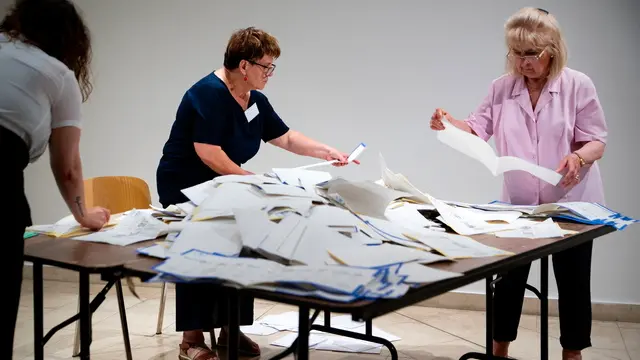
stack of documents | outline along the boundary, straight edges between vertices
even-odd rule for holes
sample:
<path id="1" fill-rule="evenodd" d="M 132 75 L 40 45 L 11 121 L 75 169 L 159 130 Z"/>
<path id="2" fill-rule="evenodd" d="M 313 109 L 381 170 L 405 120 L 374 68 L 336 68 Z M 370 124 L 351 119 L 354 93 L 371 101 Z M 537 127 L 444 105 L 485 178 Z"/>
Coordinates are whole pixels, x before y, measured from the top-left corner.
<path id="1" fill-rule="evenodd" d="M 544 204 L 537 206 L 527 206 L 506 204 L 506 203 L 495 201 L 488 204 L 478 205 L 472 205 L 473 207 L 484 210 L 493 211 L 503 211 L 507 210 L 514 211 L 518 211 L 531 216 L 552 217 L 561 219 L 565 219 L 591 225 L 606 225 L 614 227 L 618 230 L 622 230 L 631 224 L 639 222 L 638 220 L 626 216 L 605 207 L 597 203 L 579 202 L 564 202 Z"/>

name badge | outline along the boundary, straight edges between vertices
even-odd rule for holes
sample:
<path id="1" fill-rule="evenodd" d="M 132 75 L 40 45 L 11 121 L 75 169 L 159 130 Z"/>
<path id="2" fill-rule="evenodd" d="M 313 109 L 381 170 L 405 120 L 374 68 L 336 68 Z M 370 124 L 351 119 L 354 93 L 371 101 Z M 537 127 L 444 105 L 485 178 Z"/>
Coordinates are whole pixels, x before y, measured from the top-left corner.
<path id="1" fill-rule="evenodd" d="M 257 103 L 255 103 L 245 111 L 245 117 L 246 117 L 248 122 L 250 122 L 259 114 L 259 110 L 257 106 Z"/>

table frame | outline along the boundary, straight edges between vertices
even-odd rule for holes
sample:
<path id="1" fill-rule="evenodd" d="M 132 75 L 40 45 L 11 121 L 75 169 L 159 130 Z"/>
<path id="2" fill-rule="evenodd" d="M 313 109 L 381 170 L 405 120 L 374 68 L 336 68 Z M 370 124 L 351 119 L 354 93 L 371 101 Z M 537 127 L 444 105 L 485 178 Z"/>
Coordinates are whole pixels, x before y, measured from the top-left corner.
<path id="1" fill-rule="evenodd" d="M 493 316 L 492 295 L 495 275 L 518 266 L 541 260 L 541 282 L 540 291 L 527 284 L 527 288 L 541 299 L 541 360 L 548 360 L 548 257 L 553 254 L 590 241 L 614 231 L 613 227 L 603 226 L 593 228 L 579 234 L 492 262 L 466 271 L 463 276 L 441 281 L 411 290 L 401 298 L 349 303 L 332 302 L 315 298 L 295 296 L 272 292 L 249 289 L 237 289 L 229 288 L 229 314 L 237 314 L 230 317 L 228 342 L 228 359 L 238 359 L 239 329 L 239 311 L 237 298 L 245 295 L 299 307 L 299 328 L 298 337 L 291 347 L 271 359 L 280 359 L 289 354 L 295 353 L 298 360 L 307 360 L 309 356 L 308 336 L 311 329 L 381 344 L 389 349 L 392 359 L 398 359 L 397 351 L 392 343 L 386 340 L 372 335 L 372 319 L 484 279 L 486 283 L 486 315 L 487 319 L 486 342 L 486 353 L 466 353 L 459 359 L 501 359 L 491 354 Z M 91 314 L 97 309 L 112 286 L 116 284 L 127 359 L 131 360 L 131 354 L 122 289 L 121 279 L 131 275 L 145 280 L 157 275 L 150 267 L 131 266 L 142 260 L 131 247 L 124 247 L 128 252 L 120 265 L 100 268 L 91 268 L 49 259 L 42 255 L 31 255 L 25 248 L 25 260 L 33 262 L 34 320 L 34 337 L 35 359 L 43 359 L 44 346 L 46 342 L 55 332 L 79 319 L 80 327 L 80 359 L 90 359 L 91 327 Z M 80 312 L 54 328 L 44 337 L 43 332 L 43 286 L 42 265 L 51 265 L 79 272 L 80 287 L 79 292 Z M 355 321 L 364 321 L 366 330 L 364 334 L 333 328 L 330 324 L 330 313 L 349 313 Z M 89 274 L 100 273 L 107 283 L 103 290 L 90 302 Z M 320 310 L 325 313 L 325 326 L 312 325 Z M 311 309 L 316 310 L 310 320 L 309 316 Z M 28 238 L 24 244 L 30 243 Z"/>

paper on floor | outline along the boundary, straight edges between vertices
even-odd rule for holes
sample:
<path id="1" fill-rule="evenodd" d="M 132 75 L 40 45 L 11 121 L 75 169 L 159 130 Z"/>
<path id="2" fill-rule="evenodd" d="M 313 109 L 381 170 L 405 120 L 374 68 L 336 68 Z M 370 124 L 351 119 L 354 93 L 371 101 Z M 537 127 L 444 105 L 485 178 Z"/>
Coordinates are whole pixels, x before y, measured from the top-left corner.
<path id="1" fill-rule="evenodd" d="M 443 121 L 445 129 L 437 132 L 437 139 L 456 150 L 480 162 L 491 171 L 494 176 L 501 174 L 508 171 L 518 170 L 525 171 L 555 186 L 561 180 L 562 175 L 552 170 L 526 161 L 520 158 L 508 156 L 497 157 L 494 151 L 488 143 L 479 137 L 459 129 L 449 122 Z"/>

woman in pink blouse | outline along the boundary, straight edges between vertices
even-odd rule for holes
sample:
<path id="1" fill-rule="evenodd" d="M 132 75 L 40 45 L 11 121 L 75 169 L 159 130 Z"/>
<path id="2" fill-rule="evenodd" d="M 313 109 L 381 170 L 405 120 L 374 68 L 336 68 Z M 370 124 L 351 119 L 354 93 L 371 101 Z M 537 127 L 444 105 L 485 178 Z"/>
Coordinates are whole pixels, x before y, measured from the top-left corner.
<path id="1" fill-rule="evenodd" d="M 597 162 L 604 154 L 607 132 L 605 117 L 592 81 L 587 75 L 567 67 L 567 50 L 559 26 L 554 17 L 542 9 L 524 8 L 513 15 L 505 24 L 505 36 L 508 49 L 507 62 L 508 73 L 492 81 L 488 94 L 478 109 L 465 120 L 456 120 L 443 109 L 436 109 L 430 124 L 432 130 L 443 130 L 443 117 L 455 126 L 486 140 L 493 136 L 499 156 L 516 156 L 560 173 L 564 176 L 556 187 L 522 171 L 505 172 L 502 200 L 511 204 L 530 205 L 567 201 L 580 201 L 604 203 L 603 186 Z M 590 282 L 592 242 L 553 255 L 553 266 L 559 292 L 560 342 L 563 348 L 563 359 L 581 359 L 581 350 L 590 346 L 591 320 Z M 494 297 L 495 317 L 494 340 L 494 355 L 508 357 L 508 345 L 516 338 L 530 264 L 501 275 L 503 279 L 496 284 Z"/>

